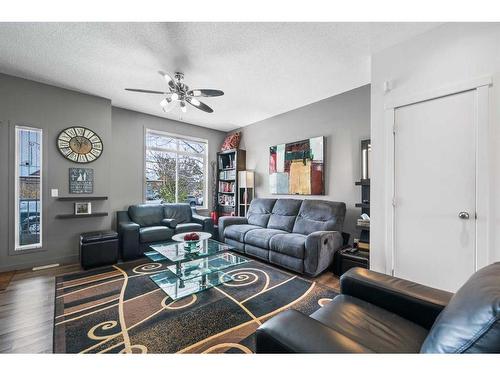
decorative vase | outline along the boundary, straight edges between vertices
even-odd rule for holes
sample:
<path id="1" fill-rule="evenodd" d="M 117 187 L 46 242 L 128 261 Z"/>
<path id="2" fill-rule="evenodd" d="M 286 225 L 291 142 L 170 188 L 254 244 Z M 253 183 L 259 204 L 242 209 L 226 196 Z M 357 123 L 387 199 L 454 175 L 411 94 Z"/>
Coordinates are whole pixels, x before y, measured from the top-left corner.
<path id="1" fill-rule="evenodd" d="M 213 220 L 214 224 L 217 224 L 218 220 L 218 215 L 217 211 L 211 211 L 210 214 L 211 219 Z"/>

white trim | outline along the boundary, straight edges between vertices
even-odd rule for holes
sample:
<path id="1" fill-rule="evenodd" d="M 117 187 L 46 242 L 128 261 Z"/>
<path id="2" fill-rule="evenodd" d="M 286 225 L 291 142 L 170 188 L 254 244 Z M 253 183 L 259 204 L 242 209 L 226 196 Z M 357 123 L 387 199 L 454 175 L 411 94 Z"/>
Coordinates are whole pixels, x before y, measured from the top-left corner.
<path id="1" fill-rule="evenodd" d="M 191 156 L 203 159 L 204 168 L 203 191 L 204 191 L 203 204 L 202 206 L 194 206 L 198 209 L 208 209 L 208 150 L 209 144 L 207 139 L 200 138 L 182 135 L 144 127 L 143 144 L 143 201 L 147 204 L 146 171 L 146 167 L 147 157 L 146 153 L 148 150 L 174 153 L 176 156 L 176 195 L 175 199 L 178 204 L 178 160 L 179 156 Z M 147 147 L 146 141 L 147 133 L 170 137 L 176 139 L 177 149 L 154 147 Z M 184 140 L 205 144 L 205 149 L 203 153 L 199 153 L 179 150 L 179 142 Z"/>
<path id="2" fill-rule="evenodd" d="M 385 109 L 388 110 L 416 103 L 450 95 L 465 91 L 473 90 L 483 86 L 488 86 L 493 84 L 492 76 L 482 76 L 469 80 L 450 85 L 445 86 L 427 91 L 421 92 L 416 94 L 400 95 L 396 98 L 388 101 L 385 105 Z"/>
<path id="3" fill-rule="evenodd" d="M 189 136 L 178 134 L 163 131 L 149 128 L 145 128 L 146 132 L 155 133 L 161 135 L 169 136 L 173 138 L 181 138 L 183 139 L 195 141 L 208 144 L 208 140 L 206 139 Z"/>
<path id="4" fill-rule="evenodd" d="M 477 270 L 489 264 L 489 249 L 493 249 L 492 237 L 494 221 L 492 205 L 490 203 L 491 194 L 490 189 L 490 153 L 493 148 L 490 143 L 493 138 L 489 124 L 489 86 L 481 86 L 476 89 L 476 122 L 477 126 L 476 145 L 476 210 L 477 214 L 476 227 L 476 270 Z"/>
<path id="5" fill-rule="evenodd" d="M 14 130 L 14 211 L 14 252 L 18 251 L 38 249 L 42 249 L 43 245 L 43 129 L 39 128 L 17 125 L 15 125 Z M 39 231 L 40 238 L 37 244 L 19 245 L 19 213 L 19 153 L 19 130 L 24 130 L 39 133 L 40 137 L 39 158 L 39 166 L 40 170 L 39 181 L 39 202 Z"/>
<path id="6" fill-rule="evenodd" d="M 490 200 L 491 192 L 489 188 L 489 156 L 492 149 L 490 143 L 492 138 L 489 123 L 489 87 L 492 83 L 491 76 L 486 76 L 438 89 L 400 98 L 389 102 L 385 106 L 385 133 L 387 145 L 386 165 L 387 165 L 385 181 L 387 187 L 385 195 L 385 209 L 386 219 L 385 238 L 387 246 L 385 252 L 386 257 L 385 261 L 386 273 L 394 274 L 395 254 L 395 212 L 393 204 L 395 189 L 395 136 L 393 132 L 395 124 L 395 112 L 397 108 L 458 93 L 475 90 L 476 100 L 475 109 L 476 135 L 476 210 L 478 217 L 476 221 L 475 256 L 475 270 L 479 269 L 489 263 L 489 250 L 492 245 L 492 231 L 493 221 Z"/>

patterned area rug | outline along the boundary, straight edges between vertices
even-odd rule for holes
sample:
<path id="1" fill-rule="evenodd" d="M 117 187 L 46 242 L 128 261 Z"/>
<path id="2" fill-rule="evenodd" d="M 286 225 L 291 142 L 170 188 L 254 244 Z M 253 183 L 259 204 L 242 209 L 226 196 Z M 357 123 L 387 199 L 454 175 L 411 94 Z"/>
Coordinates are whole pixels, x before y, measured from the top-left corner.
<path id="1" fill-rule="evenodd" d="M 334 291 L 316 283 L 309 281 L 254 260 L 227 270 L 226 273 L 232 276 L 232 281 L 173 302 L 148 276 L 164 270 L 170 263 L 152 263 L 145 259 L 105 268 L 56 278 L 56 294 L 54 340 L 54 353 L 193 353 L 251 353 L 255 351 L 254 332 L 261 324 L 281 311 L 292 308 L 310 314 L 336 295 Z"/>

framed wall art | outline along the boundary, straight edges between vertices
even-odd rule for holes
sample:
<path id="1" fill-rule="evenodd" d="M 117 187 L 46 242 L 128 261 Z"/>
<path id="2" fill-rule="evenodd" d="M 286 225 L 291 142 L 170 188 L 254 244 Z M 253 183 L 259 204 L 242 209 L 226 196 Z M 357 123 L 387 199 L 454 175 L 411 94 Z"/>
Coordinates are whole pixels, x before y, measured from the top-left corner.
<path id="1" fill-rule="evenodd" d="M 325 166 L 324 155 L 324 145 L 325 137 L 321 136 L 304 140 L 274 146 L 270 146 L 269 165 L 270 194 L 277 194 L 318 195 L 325 195 L 324 176 L 324 170 Z"/>

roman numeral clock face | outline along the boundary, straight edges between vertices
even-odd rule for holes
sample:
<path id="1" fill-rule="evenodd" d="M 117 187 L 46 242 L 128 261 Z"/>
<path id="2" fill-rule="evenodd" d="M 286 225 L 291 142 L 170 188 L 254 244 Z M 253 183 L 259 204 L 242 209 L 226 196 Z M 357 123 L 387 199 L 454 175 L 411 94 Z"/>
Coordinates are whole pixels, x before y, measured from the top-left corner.
<path id="1" fill-rule="evenodd" d="M 98 135 L 89 129 L 82 127 L 71 127 L 62 131 L 57 138 L 57 145 L 59 150 L 65 158 L 78 163 L 88 163 L 94 161 L 101 156 L 103 149 L 102 141 Z"/>

